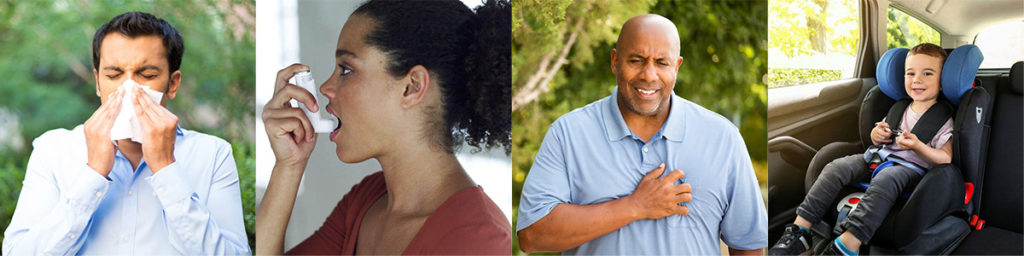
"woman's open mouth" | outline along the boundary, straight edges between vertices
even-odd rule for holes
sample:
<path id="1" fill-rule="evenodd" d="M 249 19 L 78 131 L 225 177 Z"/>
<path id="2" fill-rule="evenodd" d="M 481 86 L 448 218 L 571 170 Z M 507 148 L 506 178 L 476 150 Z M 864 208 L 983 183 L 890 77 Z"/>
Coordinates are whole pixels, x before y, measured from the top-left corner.
<path id="1" fill-rule="evenodd" d="M 329 135 L 329 138 L 331 141 L 335 141 L 336 137 L 339 132 L 342 125 L 340 117 L 334 111 L 330 103 L 325 108 L 329 114 L 333 116 L 338 119 L 337 125 L 331 132 Z"/>

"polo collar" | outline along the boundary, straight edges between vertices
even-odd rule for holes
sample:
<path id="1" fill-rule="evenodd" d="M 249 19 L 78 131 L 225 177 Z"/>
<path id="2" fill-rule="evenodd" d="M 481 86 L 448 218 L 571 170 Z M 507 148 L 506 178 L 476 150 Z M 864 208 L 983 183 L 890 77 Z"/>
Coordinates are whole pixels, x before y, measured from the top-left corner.
<path id="1" fill-rule="evenodd" d="M 612 91 L 612 95 L 608 98 L 604 104 L 605 106 L 602 112 L 606 134 L 609 141 L 617 141 L 629 137 L 633 135 L 626 124 L 619 109 L 617 99 L 617 86 Z M 684 132 L 683 127 L 684 112 L 683 109 L 684 100 L 673 92 L 670 101 L 670 113 L 665 123 L 656 135 L 659 134 L 666 139 L 674 141 L 682 141 Z"/>

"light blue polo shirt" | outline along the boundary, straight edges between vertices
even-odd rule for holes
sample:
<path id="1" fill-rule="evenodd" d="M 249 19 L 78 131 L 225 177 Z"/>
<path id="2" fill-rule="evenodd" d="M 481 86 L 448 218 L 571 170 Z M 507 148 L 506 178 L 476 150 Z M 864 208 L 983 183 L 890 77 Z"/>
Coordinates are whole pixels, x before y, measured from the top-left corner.
<path id="1" fill-rule="evenodd" d="M 668 171 L 680 168 L 686 175 L 684 181 L 691 184 L 693 200 L 684 204 L 690 209 L 689 215 L 672 215 L 664 218 L 639 220 L 563 253 L 568 254 L 631 254 L 720 255 L 719 237 L 732 249 L 748 250 L 767 247 L 767 216 L 751 161 L 738 129 L 724 117 L 673 94 L 668 119 L 659 132 L 646 144 L 628 129 L 617 106 L 616 89 L 612 95 L 566 114 L 551 124 L 524 184 L 519 207 L 517 232 L 545 217 L 558 204 L 590 205 L 621 198 L 632 193 L 643 176 L 664 162 Z"/>

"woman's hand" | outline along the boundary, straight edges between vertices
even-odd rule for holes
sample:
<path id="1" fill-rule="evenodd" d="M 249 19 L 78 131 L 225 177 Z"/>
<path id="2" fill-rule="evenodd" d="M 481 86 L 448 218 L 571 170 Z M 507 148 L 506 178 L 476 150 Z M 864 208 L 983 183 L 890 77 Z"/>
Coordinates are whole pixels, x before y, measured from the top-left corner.
<path id="1" fill-rule="evenodd" d="M 276 78 L 273 97 L 265 106 L 262 113 L 262 117 L 267 135 L 276 158 L 278 166 L 301 171 L 305 166 L 315 146 L 316 134 L 309 119 L 301 109 L 292 107 L 289 102 L 292 98 L 302 103 L 312 111 L 316 111 L 320 108 L 316 103 L 315 96 L 300 87 L 287 82 L 295 73 L 309 71 L 309 67 L 301 64 L 295 63 L 279 71 Z"/>
<path id="2" fill-rule="evenodd" d="M 284 237 L 304 170 L 315 144 L 316 136 L 310 121 L 301 109 L 292 107 L 289 102 L 292 98 L 302 103 L 312 111 L 317 111 L 315 96 L 300 87 L 287 82 L 295 73 L 308 71 L 310 67 L 300 64 L 293 64 L 277 72 L 274 95 L 264 108 L 262 117 L 276 161 L 261 204 L 257 212 L 256 220 L 257 226 L 255 231 L 257 239 L 255 253 L 259 255 L 274 255 L 283 253 Z"/>

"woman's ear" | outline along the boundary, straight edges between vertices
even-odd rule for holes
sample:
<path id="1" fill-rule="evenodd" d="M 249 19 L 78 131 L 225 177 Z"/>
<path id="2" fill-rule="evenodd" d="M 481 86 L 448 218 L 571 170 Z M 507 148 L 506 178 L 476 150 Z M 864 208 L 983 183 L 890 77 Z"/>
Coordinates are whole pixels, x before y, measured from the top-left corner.
<path id="1" fill-rule="evenodd" d="M 421 65 L 417 65 L 412 67 L 404 80 L 405 86 L 402 97 L 402 108 L 408 108 L 414 106 L 420 103 L 431 87 L 431 79 L 429 71 Z"/>

